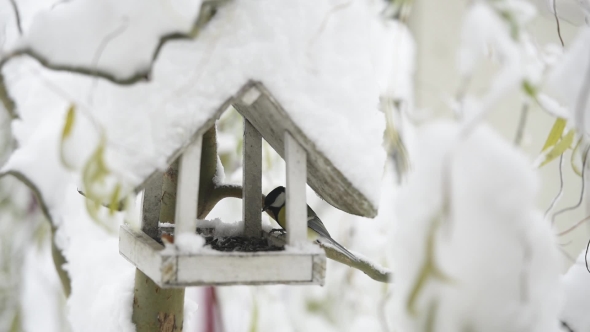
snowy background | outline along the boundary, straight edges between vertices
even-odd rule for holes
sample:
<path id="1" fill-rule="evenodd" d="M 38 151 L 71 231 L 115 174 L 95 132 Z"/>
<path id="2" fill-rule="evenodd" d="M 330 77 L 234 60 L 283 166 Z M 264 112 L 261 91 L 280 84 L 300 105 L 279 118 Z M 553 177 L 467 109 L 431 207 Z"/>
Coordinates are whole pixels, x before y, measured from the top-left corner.
<path id="1" fill-rule="evenodd" d="M 563 321 L 574 331 L 590 331 L 590 273 L 586 270 L 584 249 L 588 238 L 586 201 L 581 199 L 583 158 L 587 143 L 590 103 L 590 33 L 586 25 L 590 2 L 569 0 L 501 1 L 417 1 L 408 21 L 404 13 L 407 1 L 358 0 L 344 1 L 230 1 L 222 5 L 212 20 L 197 32 L 192 27 L 199 14 L 200 1 L 0 0 L 0 145 L 2 158 L 0 193 L 0 331 L 135 331 L 131 318 L 135 268 L 118 254 L 118 225 L 125 221 L 137 224 L 139 205 L 115 214 L 89 204 L 77 189 L 105 202 L 128 194 L 155 169 L 165 167 L 166 158 L 250 78 L 262 81 L 310 139 L 380 211 L 374 220 L 352 216 L 327 205 L 308 188 L 308 202 L 340 244 L 394 271 L 394 283 L 377 283 L 361 272 L 329 260 L 325 286 L 195 287 L 186 290 L 184 331 L 559 331 Z M 218 150 L 227 183 L 241 184 L 242 118 L 231 109 L 218 120 Z M 266 143 L 263 147 L 263 193 L 285 183 L 285 163 Z M 207 217 L 233 222 L 241 218 L 241 200 L 229 198 L 221 201 Z M 66 298 L 52 259 L 52 246 L 63 254 L 72 294 Z M 565 119 L 565 127 L 553 136 L 549 134 L 557 117 Z M 565 47 L 556 32 L 555 7 Z"/>

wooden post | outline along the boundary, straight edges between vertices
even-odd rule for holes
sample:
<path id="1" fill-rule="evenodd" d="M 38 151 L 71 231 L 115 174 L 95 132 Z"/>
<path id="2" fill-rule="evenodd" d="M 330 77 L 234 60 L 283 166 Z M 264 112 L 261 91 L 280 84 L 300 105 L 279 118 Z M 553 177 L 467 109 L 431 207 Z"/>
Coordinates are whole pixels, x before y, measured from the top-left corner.
<path id="1" fill-rule="evenodd" d="M 175 221 L 175 238 L 184 233 L 196 233 L 196 228 L 197 208 L 200 173 L 200 163 L 202 139 L 200 135 L 188 146 L 180 158 L 178 180 L 177 187 Z"/>
<path id="2" fill-rule="evenodd" d="M 286 180 L 287 184 L 286 189 L 286 222 L 288 238 L 286 242 L 290 245 L 302 242 L 306 240 L 307 218 L 306 190 L 307 176 L 307 166 L 306 153 L 302 146 L 294 139 L 288 131 L 285 131 L 284 137 L 285 145 L 286 175 Z"/>
<path id="3" fill-rule="evenodd" d="M 163 179 L 164 173 L 158 170 L 149 180 L 146 184 L 143 193 L 141 221 L 142 221 L 141 230 L 147 235 L 156 240 L 159 238 L 159 228 L 158 223 L 159 221 L 161 204 Z"/>
<path id="4" fill-rule="evenodd" d="M 184 301 L 185 288 L 175 289 L 162 289 L 140 270 L 136 268 L 132 320 L 136 327 L 136 332 L 144 332 L 163 331 L 178 332 L 182 331 L 183 325 Z M 173 162 L 165 173 L 155 175 L 147 184 L 144 194 L 142 216 L 142 232 L 157 240 L 157 229 L 159 220 L 168 222 L 174 220 L 174 207 L 176 203 L 176 191 L 178 179 L 177 163 Z"/>
<path id="5" fill-rule="evenodd" d="M 261 201 L 262 189 L 261 185 L 262 171 L 261 165 L 262 157 L 262 138 L 260 134 L 248 120 L 244 118 L 244 138 L 243 161 L 244 165 L 243 170 L 243 191 L 242 214 L 244 222 L 244 235 L 247 237 L 260 237 L 262 228 L 261 225 Z"/>

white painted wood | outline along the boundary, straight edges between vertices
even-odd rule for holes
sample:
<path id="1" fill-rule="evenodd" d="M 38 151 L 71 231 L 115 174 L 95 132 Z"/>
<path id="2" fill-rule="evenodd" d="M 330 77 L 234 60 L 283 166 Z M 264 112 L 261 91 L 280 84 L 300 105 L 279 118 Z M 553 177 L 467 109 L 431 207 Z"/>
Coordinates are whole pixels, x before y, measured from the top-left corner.
<path id="1" fill-rule="evenodd" d="M 175 236 L 185 233 L 192 233 L 196 232 L 196 224 L 200 169 L 201 148 L 202 142 L 202 136 L 199 136 L 189 145 L 180 157 L 177 187 L 175 218 Z"/>
<path id="2" fill-rule="evenodd" d="M 292 136 L 289 132 L 285 132 L 284 143 L 285 141 L 286 177 L 286 213 L 287 243 L 290 245 L 306 241 L 307 227 L 307 210 L 306 197 L 307 167 L 306 152 L 303 148 Z"/>
<path id="3" fill-rule="evenodd" d="M 141 231 L 134 231 L 124 225 L 120 227 L 119 240 L 119 250 L 120 254 L 144 273 L 156 282 L 161 279 L 161 259 L 160 252 L 163 248 L 163 246 Z"/>
<path id="4" fill-rule="evenodd" d="M 250 285 L 277 284 L 308 284 L 323 285 L 325 277 L 326 258 L 324 252 L 318 247 L 309 246 L 296 252 L 284 251 L 258 252 L 254 253 L 244 252 L 225 252 L 205 251 L 194 254 L 179 253 L 174 250 L 164 250 L 164 246 L 158 243 L 141 231 L 135 231 L 123 225 L 120 230 L 120 254 L 153 280 L 158 285 L 165 288 L 207 285 L 233 285 L 246 284 Z"/>
<path id="5" fill-rule="evenodd" d="M 254 86 L 253 86 L 244 93 L 241 97 L 241 101 L 247 106 L 249 106 L 253 104 L 261 95 L 261 91 Z"/>
<path id="6" fill-rule="evenodd" d="M 244 235 L 248 237 L 260 237 L 262 229 L 261 226 L 261 213 L 262 201 L 261 203 L 262 191 L 261 185 L 262 177 L 262 169 L 261 165 L 262 157 L 262 138 L 260 134 L 251 124 L 247 119 L 244 119 L 244 125 L 243 174 L 243 191 L 242 214 L 244 222 Z"/>
<path id="7" fill-rule="evenodd" d="M 272 281 L 277 282 L 304 281 L 311 282 L 313 278 L 313 265 L 312 256 L 303 254 L 290 256 L 268 253 L 255 256 L 251 254 L 246 253 L 242 254 L 224 256 L 214 255 L 198 257 L 184 256 L 179 257 L 179 266 L 182 267 L 178 272 L 178 283 L 191 283 L 196 282 L 207 283 L 224 284 L 234 282 L 238 280 L 242 283 L 256 283 Z M 198 266 L 190 263 L 198 260 Z"/>

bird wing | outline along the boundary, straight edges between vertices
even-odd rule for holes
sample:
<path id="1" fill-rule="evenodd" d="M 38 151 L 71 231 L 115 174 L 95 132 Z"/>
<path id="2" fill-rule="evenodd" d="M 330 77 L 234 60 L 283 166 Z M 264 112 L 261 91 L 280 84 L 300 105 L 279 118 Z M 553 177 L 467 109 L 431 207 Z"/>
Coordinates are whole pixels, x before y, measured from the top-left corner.
<path id="1" fill-rule="evenodd" d="M 308 227 L 320 235 L 324 239 L 326 240 L 342 253 L 350 259 L 354 261 L 359 261 L 359 259 L 336 241 L 332 238 L 323 223 L 311 208 L 308 205 Z"/>
<path id="2" fill-rule="evenodd" d="M 326 228 L 323 223 L 312 209 L 308 206 L 307 205 L 308 219 L 308 227 L 315 231 L 317 233 L 322 237 L 331 238 L 331 236 Z"/>

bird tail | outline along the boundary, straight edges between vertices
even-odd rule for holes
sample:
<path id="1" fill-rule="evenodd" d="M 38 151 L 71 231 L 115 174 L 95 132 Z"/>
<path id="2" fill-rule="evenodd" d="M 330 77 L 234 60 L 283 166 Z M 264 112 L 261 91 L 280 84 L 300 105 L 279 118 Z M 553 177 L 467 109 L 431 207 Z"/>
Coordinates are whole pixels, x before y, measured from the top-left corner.
<path id="1" fill-rule="evenodd" d="M 337 250 L 343 254 L 348 258 L 354 261 L 360 261 L 358 257 L 353 254 L 344 247 L 341 245 L 336 241 L 330 237 L 331 238 L 324 238 L 322 239 L 328 240 L 329 243 L 335 247 L 336 247 Z"/>

